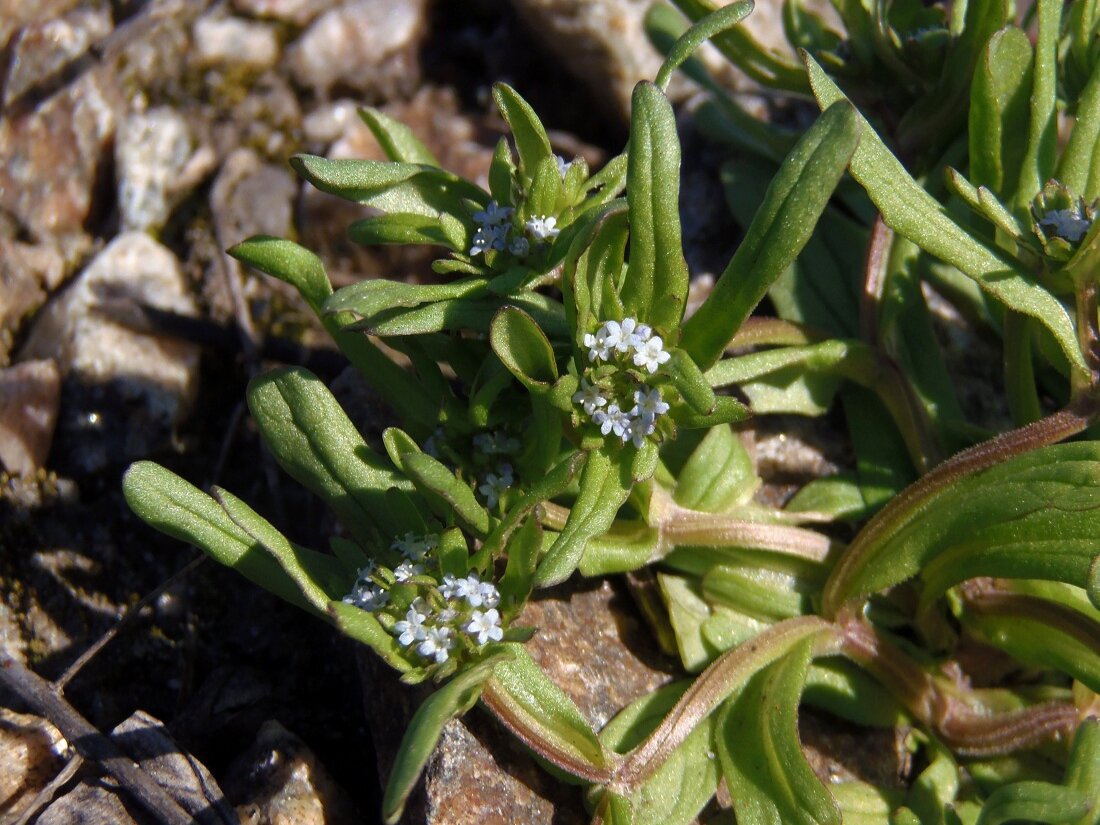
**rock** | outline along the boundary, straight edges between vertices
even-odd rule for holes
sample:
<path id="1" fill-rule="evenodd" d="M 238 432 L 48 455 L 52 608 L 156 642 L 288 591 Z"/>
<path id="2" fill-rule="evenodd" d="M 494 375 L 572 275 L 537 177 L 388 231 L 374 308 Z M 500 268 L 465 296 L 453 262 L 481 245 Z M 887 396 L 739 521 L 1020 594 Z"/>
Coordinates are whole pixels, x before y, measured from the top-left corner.
<path id="1" fill-rule="evenodd" d="M 284 237 L 293 232 L 293 200 L 297 191 L 297 186 L 291 174 L 284 166 L 265 163 L 252 149 L 240 149 L 230 154 L 222 166 L 215 180 L 211 196 L 211 204 L 218 233 L 218 241 L 225 249 L 256 233 Z"/>
<path id="2" fill-rule="evenodd" d="M 0 466 L 10 474 L 28 475 L 45 466 L 57 418 L 60 398 L 60 375 L 56 364 L 53 360 L 24 361 L 15 366 L 0 370 Z"/>
<path id="3" fill-rule="evenodd" d="M 90 249 L 90 240 L 84 228 L 92 210 L 95 184 L 114 133 L 122 102 L 114 77 L 103 65 L 84 73 L 73 83 L 33 110 L 12 114 L 0 121 L 0 156 L 9 160 L 0 167 L 0 209 L 7 210 L 18 219 L 34 241 L 47 244 L 56 243 L 66 261 L 71 264 Z"/>
<path id="4" fill-rule="evenodd" d="M 253 745 L 231 765 L 224 784 L 231 797 L 240 800 L 235 809 L 243 825 L 354 825 L 363 821 L 347 793 L 339 787 L 307 745 L 276 721 L 270 720 L 262 726 Z"/>
<path id="5" fill-rule="evenodd" d="M 236 10 L 242 13 L 258 17 L 270 18 L 296 26 L 304 26 L 320 14 L 335 5 L 335 0 L 234 0 L 233 5 Z"/>
<path id="6" fill-rule="evenodd" d="M 193 22 L 209 4 L 211 0 L 159 0 L 155 3 L 140 4 L 140 10 L 120 24 L 108 39 L 103 60 L 117 75 L 120 86 L 136 95 L 138 91 L 153 100 L 188 101 L 195 98 L 195 90 L 183 82 L 192 45 L 191 33 Z"/>
<path id="7" fill-rule="evenodd" d="M 418 84 L 419 71 L 416 50 L 426 26 L 426 0 L 351 0 L 323 14 L 288 48 L 286 60 L 294 80 L 302 86 L 310 88 L 320 95 L 337 86 L 351 87 L 371 99 L 386 99 L 411 92 Z"/>
<path id="8" fill-rule="evenodd" d="M 260 70 L 274 66 L 279 57 L 279 45 L 275 30 L 272 25 L 214 13 L 202 16 L 196 21 L 193 31 L 195 49 L 192 58 L 195 64 L 201 67 L 212 66 L 239 66 Z"/>
<path id="9" fill-rule="evenodd" d="M 186 117 L 168 106 L 145 111 L 132 112 L 123 123 L 113 152 L 119 181 L 119 209 L 123 230 L 138 230 L 154 232 L 162 229 L 177 202 L 201 181 L 217 161 L 208 145 L 197 147 Z"/>
<path id="10" fill-rule="evenodd" d="M 6 364 L 14 336 L 18 332 L 21 322 L 39 308 L 46 300 L 47 292 L 58 287 L 64 275 L 65 265 L 58 251 L 48 246 L 24 244 L 11 240 L 0 239 L 0 365 Z"/>
<path id="11" fill-rule="evenodd" d="M 651 3 L 647 0 L 511 0 L 512 4 L 528 28 L 538 33 L 539 41 L 557 56 L 564 71 L 571 75 L 574 82 L 584 82 L 624 124 L 629 122 L 632 89 L 640 79 L 653 79 L 663 60 L 644 33 L 643 18 Z"/>
<path id="12" fill-rule="evenodd" d="M 79 473 L 147 455 L 165 444 L 187 410 L 195 390 L 199 352 L 195 345 L 174 340 L 159 339 L 121 326 L 106 316 L 112 302 L 136 301 L 163 310 L 192 315 L 196 310 L 178 261 L 170 251 L 142 232 L 127 232 L 114 239 L 79 276 L 71 287 L 47 304 L 34 323 L 20 358 L 56 358 L 67 384 L 58 436 L 70 440 L 78 436 L 73 452 L 63 451 Z"/>
<path id="13" fill-rule="evenodd" d="M 68 65 L 86 53 L 90 47 L 110 33 L 113 27 L 109 4 L 76 8 L 60 16 L 42 19 L 23 28 L 13 40 L 10 46 L 11 57 L 2 100 L 5 108 L 37 85 L 47 85 L 59 76 Z"/>
<path id="14" fill-rule="evenodd" d="M 623 707 L 669 681 L 679 669 L 676 661 L 660 653 L 620 581 L 573 581 L 535 597 L 518 617 L 515 624 L 539 628 L 525 648 L 545 672 L 577 705 L 591 725 L 597 730 Z M 477 711 L 449 724 L 426 769 L 420 788 L 414 794 L 403 822 L 437 825 L 508 825 L 512 823 L 587 823 L 579 789 L 552 779 L 514 739 L 482 712 Z M 365 707 L 379 757 L 382 783 L 386 780 L 407 721 L 416 704 L 412 691 L 389 674 L 372 653 L 364 651 L 360 658 L 365 684 Z"/>
<path id="15" fill-rule="evenodd" d="M 68 748 L 66 741 L 50 722 L 38 716 L 18 713 L 0 706 L 0 765 L 4 766 L 0 773 L 0 819 L 5 822 L 15 822 L 23 815 L 38 793 L 61 768 L 63 756 Z"/>
<path id="16" fill-rule="evenodd" d="M 14 34 L 22 27 L 49 20 L 65 14 L 79 4 L 80 0 L 0 0 L 0 49 L 6 48 Z"/>
<path id="17" fill-rule="evenodd" d="M 129 114 L 119 131 L 115 149 L 121 223 L 124 230 L 159 231 L 166 223 L 175 204 L 198 183 L 215 166 L 214 152 L 206 145 L 196 148 L 188 118 L 172 107 L 159 107 L 145 112 L 140 111 Z"/>
<path id="18" fill-rule="evenodd" d="M 132 759 L 189 814 L 193 815 L 196 825 L 237 825 L 238 821 L 210 772 L 192 755 L 182 750 L 169 734 L 161 722 L 144 711 L 138 711 L 113 729 L 110 735 L 115 744 Z M 78 823 L 111 823 L 115 825 L 154 825 L 161 820 L 138 805 L 110 780 L 100 780 L 95 777 L 81 780 L 75 788 L 49 805 L 36 821 L 42 825 L 74 825 Z"/>

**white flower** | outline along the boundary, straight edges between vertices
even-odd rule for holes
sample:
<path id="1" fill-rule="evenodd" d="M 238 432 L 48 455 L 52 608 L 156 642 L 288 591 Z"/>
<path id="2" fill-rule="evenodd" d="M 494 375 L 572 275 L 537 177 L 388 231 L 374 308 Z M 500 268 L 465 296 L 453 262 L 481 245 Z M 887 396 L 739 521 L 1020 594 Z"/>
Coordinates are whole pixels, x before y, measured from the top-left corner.
<path id="1" fill-rule="evenodd" d="M 478 595 L 480 596 L 482 604 L 491 608 L 499 604 L 500 596 L 498 589 L 492 582 L 481 582 L 478 586 Z"/>
<path id="2" fill-rule="evenodd" d="M 663 342 L 660 336 L 652 336 L 647 340 L 638 344 L 635 349 L 635 353 L 633 357 L 633 362 L 636 366 L 645 367 L 650 374 L 655 373 L 659 366 L 667 362 L 670 358 L 670 354 L 663 350 Z"/>
<path id="3" fill-rule="evenodd" d="M 566 161 L 562 156 L 554 155 L 560 176 L 564 179 L 573 164 L 573 161 Z"/>
<path id="4" fill-rule="evenodd" d="M 458 579 L 452 574 L 445 574 L 442 583 L 439 588 L 440 592 L 444 599 L 449 600 L 462 597 L 465 590 L 465 579 Z"/>
<path id="5" fill-rule="evenodd" d="M 1047 212 L 1038 222 L 1052 234 L 1072 243 L 1076 243 L 1081 240 L 1091 227 L 1092 222 L 1083 216 L 1075 209 L 1060 209 Z"/>
<path id="6" fill-rule="evenodd" d="M 605 436 L 612 432 L 621 438 L 630 424 L 630 418 L 628 414 L 622 411 L 616 403 L 610 403 L 605 411 L 599 410 L 593 416 L 593 420 L 600 425 L 601 433 Z"/>
<path id="7" fill-rule="evenodd" d="M 584 345 L 589 348 L 589 360 L 592 361 L 600 360 L 607 361 L 615 345 L 614 343 L 608 340 L 608 331 L 606 326 L 602 326 L 595 334 L 585 334 L 583 341 Z"/>
<path id="8" fill-rule="evenodd" d="M 526 237 L 518 236 L 513 238 L 508 247 L 510 252 L 517 257 L 522 257 L 527 255 L 530 250 L 530 243 Z"/>
<path id="9" fill-rule="evenodd" d="M 502 225 L 508 221 L 514 212 L 513 208 L 500 206 L 493 200 L 491 200 L 484 211 L 476 211 L 473 216 L 483 227 L 496 226 Z"/>
<path id="10" fill-rule="evenodd" d="M 470 607 L 480 607 L 484 602 L 484 594 L 482 588 L 483 584 L 475 573 L 470 573 L 466 579 L 462 595 L 466 600 Z"/>
<path id="11" fill-rule="evenodd" d="M 485 645 L 489 640 L 500 641 L 503 637 L 503 631 L 500 625 L 500 616 L 495 608 L 484 612 L 477 610 L 473 611 L 469 621 L 464 628 L 471 636 L 475 637 L 478 645 Z"/>
<path id="12" fill-rule="evenodd" d="M 393 627 L 393 631 L 398 635 L 398 640 L 401 645 L 408 647 L 416 641 L 425 639 L 429 629 L 425 627 L 424 623 L 427 618 L 425 614 L 418 611 L 416 602 L 409 608 L 406 614 L 406 619 L 396 622 Z"/>
<path id="13" fill-rule="evenodd" d="M 637 416 L 648 423 L 652 424 L 657 416 L 668 412 L 670 406 L 662 400 L 659 389 L 651 389 L 643 385 L 641 389 L 634 392 L 635 407 L 630 411 L 630 415 Z"/>
<path id="14" fill-rule="evenodd" d="M 618 321 L 611 320 L 604 323 L 601 329 L 604 335 L 605 340 L 609 349 L 619 351 L 623 341 L 623 328 Z M 634 319 L 626 319 L 632 322 Z"/>
<path id="15" fill-rule="evenodd" d="M 497 473 L 487 473 L 484 482 L 477 488 L 486 498 L 486 504 L 489 509 L 494 509 L 497 505 L 502 494 L 511 487 L 514 481 L 511 465 L 506 463 L 499 465 Z"/>
<path id="16" fill-rule="evenodd" d="M 644 325 L 638 325 L 636 319 L 627 316 L 619 326 L 619 333 L 616 348 L 617 352 L 624 353 L 635 348 L 644 343 L 638 332 L 639 329 L 650 329 Z M 609 326 L 616 322 L 608 322 Z"/>
<path id="17" fill-rule="evenodd" d="M 432 627 L 427 629 L 425 636 L 417 648 L 417 652 L 426 658 L 434 659 L 437 664 L 445 663 L 449 657 L 449 650 L 455 646 L 452 629 L 448 627 Z"/>
<path id="18" fill-rule="evenodd" d="M 642 418 L 635 418 L 630 421 L 629 427 L 623 432 L 622 437 L 624 443 L 628 440 L 632 441 L 635 447 L 641 448 L 647 436 L 655 430 L 655 424 L 651 421 L 647 421 Z"/>
<path id="19" fill-rule="evenodd" d="M 499 225 L 490 225 L 486 224 L 479 228 L 475 234 L 469 253 L 472 256 L 491 250 L 503 251 L 507 245 L 507 235 L 510 227 Z"/>
<path id="20" fill-rule="evenodd" d="M 445 608 L 435 617 L 440 624 L 450 624 L 459 616 L 458 611 L 452 608 Z"/>
<path id="21" fill-rule="evenodd" d="M 597 409 L 606 405 L 608 400 L 601 394 L 600 389 L 582 378 L 579 390 L 573 394 L 572 399 L 574 403 L 580 404 L 588 415 L 593 415 Z"/>
<path id="22" fill-rule="evenodd" d="M 413 561 L 405 560 L 394 569 L 394 576 L 397 582 L 405 582 L 415 576 L 421 575 L 425 572 L 423 565 L 413 563 Z"/>
<path id="23" fill-rule="evenodd" d="M 366 565 L 357 571 L 357 584 L 366 583 L 377 569 L 377 563 L 371 558 Z"/>
<path id="24" fill-rule="evenodd" d="M 543 241 L 549 238 L 554 238 L 559 234 L 560 230 L 556 228 L 556 217 L 552 216 L 534 216 L 526 221 L 525 226 L 526 231 L 537 241 Z"/>
<path id="25" fill-rule="evenodd" d="M 389 593 L 374 583 L 357 583 L 352 592 L 341 600 L 364 610 L 373 612 L 385 606 L 389 600 Z"/>

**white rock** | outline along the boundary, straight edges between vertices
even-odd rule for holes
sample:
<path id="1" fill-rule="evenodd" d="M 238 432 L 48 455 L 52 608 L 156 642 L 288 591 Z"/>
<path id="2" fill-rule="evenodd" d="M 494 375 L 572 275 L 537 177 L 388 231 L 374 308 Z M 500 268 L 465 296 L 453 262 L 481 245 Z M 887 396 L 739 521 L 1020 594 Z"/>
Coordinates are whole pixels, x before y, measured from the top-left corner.
<path id="1" fill-rule="evenodd" d="M 36 360 L 25 362 L 0 370 L 0 467 L 10 473 L 28 476 L 45 466 L 51 443 L 60 401 L 60 377 L 56 363 L 51 360 Z"/>
<path id="2" fill-rule="evenodd" d="M 335 5 L 334 0 L 234 0 L 234 9 L 248 15 L 275 19 L 298 26 L 304 26 L 320 14 Z"/>
<path id="3" fill-rule="evenodd" d="M 55 358 L 63 375 L 89 385 L 111 383 L 124 389 L 128 400 L 140 406 L 150 418 L 171 427 L 189 407 L 198 379 L 199 349 L 193 344 L 142 334 L 114 322 L 100 310 L 109 300 L 123 297 L 161 309 L 184 314 L 195 314 L 196 308 L 178 261 L 173 253 L 143 232 L 127 232 L 116 237 L 68 287 L 38 314 L 20 360 Z"/>
<path id="4" fill-rule="evenodd" d="M 128 116 L 118 134 L 115 153 L 119 188 L 119 205 L 123 230 L 157 231 L 163 227 L 177 201 L 208 172 L 216 160 L 208 146 L 195 151 L 193 138 L 187 119 L 172 107 L 161 107 L 145 112 L 135 112 Z"/>
<path id="5" fill-rule="evenodd" d="M 288 50 L 287 60 L 294 78 L 299 84 L 323 91 L 338 83 L 346 84 L 358 89 L 372 88 L 378 81 L 378 69 L 384 66 L 387 71 L 394 67 L 388 60 L 394 55 L 415 45 L 425 26 L 425 0 L 353 0 L 327 12 L 315 21 Z"/>
<path id="6" fill-rule="evenodd" d="M 279 46 L 274 27 L 269 24 L 210 14 L 199 18 L 194 25 L 194 60 L 199 66 L 243 65 L 259 69 L 271 68 L 279 58 Z"/>

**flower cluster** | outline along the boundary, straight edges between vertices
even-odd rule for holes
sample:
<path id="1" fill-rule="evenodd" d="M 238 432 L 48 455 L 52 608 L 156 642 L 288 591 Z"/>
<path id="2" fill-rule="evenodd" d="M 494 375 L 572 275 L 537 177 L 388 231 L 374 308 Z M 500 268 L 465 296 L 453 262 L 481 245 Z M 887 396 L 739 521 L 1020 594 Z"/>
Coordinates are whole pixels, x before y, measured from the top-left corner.
<path id="1" fill-rule="evenodd" d="M 500 594 L 494 582 L 482 580 L 475 572 L 462 577 L 449 574 L 443 576 L 442 583 L 429 582 L 422 579 L 412 582 L 412 576 L 423 576 L 425 564 L 439 545 L 439 536 L 407 533 L 390 546 L 403 556 L 403 560 L 392 572 L 372 561 L 358 571 L 356 582 L 344 602 L 378 615 L 403 647 L 412 649 L 426 660 L 439 664 L 447 662 L 465 639 L 467 646 L 482 646 L 492 641 L 502 641 L 504 632 L 499 611 Z M 399 583 L 409 583 L 418 595 L 409 604 L 407 595 L 395 606 L 389 589 Z"/>
<path id="2" fill-rule="evenodd" d="M 512 207 L 500 206 L 494 201 L 490 201 L 486 208 L 473 213 L 474 219 L 479 225 L 468 253 L 473 256 L 491 251 L 507 251 L 518 257 L 525 256 L 530 250 L 531 243 L 526 234 L 534 239 L 537 244 L 558 236 L 560 229 L 556 227 L 557 219 L 553 216 L 532 216 L 523 224 L 526 235 L 518 233 L 513 225 L 512 220 L 515 211 Z"/>
<path id="3" fill-rule="evenodd" d="M 495 607 L 499 602 L 499 592 L 493 583 L 481 581 L 475 573 L 464 578 L 445 576 L 443 584 L 428 598 L 418 596 L 406 610 L 403 618 L 393 623 L 391 631 L 403 647 L 414 648 L 419 655 L 441 665 L 449 659 L 463 634 L 473 644 L 480 646 L 503 639 L 500 613 Z"/>
<path id="4" fill-rule="evenodd" d="M 635 366 L 643 367 L 651 374 L 655 373 L 660 366 L 669 360 L 670 354 L 664 350 L 662 337 L 653 334 L 653 330 L 647 324 L 640 324 L 633 318 L 627 317 L 621 323 L 611 320 L 603 323 L 596 332 L 584 335 L 584 345 L 589 348 L 589 358 L 591 362 L 608 361 L 615 355 L 625 355 L 631 358 Z"/>
<path id="5" fill-rule="evenodd" d="M 588 377 L 582 377 L 579 390 L 571 397 L 600 429 L 602 436 L 613 434 L 625 443 L 629 441 L 639 448 L 657 428 L 657 417 L 668 412 L 669 404 L 663 400 L 660 389 L 638 381 L 630 366 L 654 375 L 660 366 L 669 360 L 670 354 L 664 350 L 662 338 L 654 333 L 651 327 L 629 317 L 621 321 L 604 321 L 594 333 L 585 334 L 583 341 L 588 350 L 589 360 L 597 369 L 587 371 Z M 601 379 L 594 378 L 617 361 L 627 369 L 619 369 Z M 598 368 L 606 361 L 609 366 L 602 371 Z"/>

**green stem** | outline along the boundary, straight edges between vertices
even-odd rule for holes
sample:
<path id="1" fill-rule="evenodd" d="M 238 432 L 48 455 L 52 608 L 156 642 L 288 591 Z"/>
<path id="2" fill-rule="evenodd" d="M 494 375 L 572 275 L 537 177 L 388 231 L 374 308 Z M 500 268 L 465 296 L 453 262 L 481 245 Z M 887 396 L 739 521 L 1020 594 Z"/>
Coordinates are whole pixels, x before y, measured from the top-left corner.
<path id="1" fill-rule="evenodd" d="M 1042 418 L 1042 411 L 1036 387 L 1032 356 L 1032 321 L 1028 316 L 1006 309 L 1003 330 L 1004 352 L 1004 378 L 1008 403 L 1014 422 L 1018 425 L 1026 425 Z"/>

